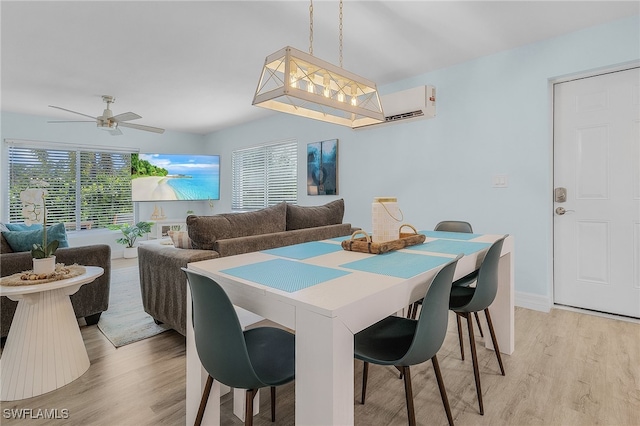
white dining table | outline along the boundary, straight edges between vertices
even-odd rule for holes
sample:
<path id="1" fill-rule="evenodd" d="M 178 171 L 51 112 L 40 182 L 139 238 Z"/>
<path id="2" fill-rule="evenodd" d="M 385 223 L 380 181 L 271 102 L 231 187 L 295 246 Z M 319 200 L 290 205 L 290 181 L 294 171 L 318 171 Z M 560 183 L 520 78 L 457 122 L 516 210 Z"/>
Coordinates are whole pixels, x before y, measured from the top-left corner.
<path id="1" fill-rule="evenodd" d="M 188 269 L 212 278 L 222 286 L 235 305 L 294 330 L 296 335 L 295 421 L 296 425 L 352 425 L 354 421 L 354 334 L 390 315 L 404 311 L 410 303 L 424 297 L 432 279 L 443 265 L 460 253 L 465 253 L 457 265 L 454 279 L 461 278 L 479 267 L 490 244 L 503 236 L 424 231 L 426 243 L 381 255 L 375 255 L 342 250 L 340 238 L 190 263 Z M 500 260 L 498 294 L 490 308 L 500 350 L 507 355 L 514 351 L 514 239 L 510 235 L 504 242 Z M 187 388 L 186 425 L 193 424 L 207 375 L 197 358 L 190 310 L 187 314 Z M 220 424 L 219 386 L 216 382 L 208 403 L 203 424 Z M 492 348 L 490 339 L 485 339 L 486 346 Z M 191 308 L 189 292 L 187 306 Z"/>

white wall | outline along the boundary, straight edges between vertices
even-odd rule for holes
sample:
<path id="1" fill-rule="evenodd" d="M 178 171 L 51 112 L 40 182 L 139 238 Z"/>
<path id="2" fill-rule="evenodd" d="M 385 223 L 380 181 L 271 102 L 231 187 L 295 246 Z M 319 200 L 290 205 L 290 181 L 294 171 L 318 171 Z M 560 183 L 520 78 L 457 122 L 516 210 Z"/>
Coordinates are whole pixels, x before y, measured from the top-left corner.
<path id="1" fill-rule="evenodd" d="M 354 131 L 346 128 L 284 114 L 217 132 L 207 137 L 209 153 L 221 154 L 222 188 L 218 210 L 230 210 L 231 153 L 234 149 L 287 138 L 297 138 L 299 145 L 299 203 L 304 205 L 321 204 L 340 197 L 346 200 L 345 221 L 366 229 L 370 228 L 371 204 L 373 196 L 397 196 L 406 220 L 419 228 L 430 229 L 441 219 L 469 220 L 477 233 L 514 234 L 516 243 L 516 280 L 517 304 L 545 310 L 552 302 L 552 113 L 551 82 L 558 77 L 585 72 L 640 60 L 640 24 L 637 16 L 471 61 L 379 88 L 383 94 L 427 83 L 437 87 L 437 117 L 431 120 L 417 121 Z M 339 197 L 311 197 L 306 195 L 306 143 L 339 138 Z M 503 189 L 491 188 L 493 174 L 507 174 L 509 187 Z"/>

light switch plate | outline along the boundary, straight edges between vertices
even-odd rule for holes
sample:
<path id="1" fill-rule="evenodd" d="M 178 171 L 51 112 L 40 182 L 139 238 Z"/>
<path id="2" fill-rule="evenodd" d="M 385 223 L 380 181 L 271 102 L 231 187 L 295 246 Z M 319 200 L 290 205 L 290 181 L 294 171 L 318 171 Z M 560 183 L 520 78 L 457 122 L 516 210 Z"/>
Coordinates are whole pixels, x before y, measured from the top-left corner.
<path id="1" fill-rule="evenodd" d="M 494 175 L 492 178 L 492 187 L 497 188 L 504 188 L 508 187 L 508 179 L 507 175 Z"/>

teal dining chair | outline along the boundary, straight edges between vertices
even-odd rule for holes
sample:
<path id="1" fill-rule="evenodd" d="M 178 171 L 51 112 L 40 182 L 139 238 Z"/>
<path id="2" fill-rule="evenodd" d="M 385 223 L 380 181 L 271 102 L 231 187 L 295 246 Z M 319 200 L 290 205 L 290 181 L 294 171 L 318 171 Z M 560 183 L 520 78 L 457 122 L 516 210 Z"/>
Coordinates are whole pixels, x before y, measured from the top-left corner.
<path id="1" fill-rule="evenodd" d="M 434 228 L 435 231 L 455 232 L 468 233 L 474 233 L 470 223 L 465 221 L 441 221 Z M 475 271 L 458 280 L 454 281 L 452 287 L 463 286 L 467 287 L 473 285 L 478 276 L 478 268 Z M 464 349 L 462 328 L 462 324 L 459 316 L 456 316 L 456 320 L 457 324 L 459 343 L 461 353 L 461 357 L 464 361 Z M 474 314 L 480 335 L 484 338 L 484 334 L 478 313 L 474 311 Z"/>
<path id="2" fill-rule="evenodd" d="M 476 313 L 480 311 L 484 311 L 495 352 L 499 365 L 501 373 L 504 377 L 505 372 L 501 357 L 490 314 L 489 307 L 493 302 L 497 294 L 499 261 L 504 241 L 508 234 L 493 243 L 487 252 L 478 271 L 477 277 L 470 277 L 467 283 L 476 282 L 475 288 L 462 282 L 456 286 L 452 287 L 449 304 L 449 309 L 455 313 L 457 318 L 465 318 L 467 322 L 474 373 L 480 413 L 484 414 L 482 395 L 479 371 L 471 313 Z M 458 332 L 461 333 L 461 327 Z M 460 341 L 462 346 L 462 338 Z"/>
<path id="3" fill-rule="evenodd" d="M 422 363 L 431 359 L 445 410 L 449 424 L 453 426 L 453 419 L 436 354 L 440 349 L 446 334 L 448 318 L 448 305 L 452 281 L 457 263 L 463 255 L 459 256 L 445 265 L 434 277 L 424 298 L 423 310 L 418 320 L 396 316 L 390 316 L 355 334 L 355 358 L 364 361 L 361 403 L 365 404 L 366 389 L 369 363 L 381 365 L 395 366 L 404 378 L 406 404 L 409 425 L 416 425 L 410 370 L 410 366 Z"/>
<path id="4" fill-rule="evenodd" d="M 212 384 L 214 379 L 228 386 L 239 389 L 246 389 L 246 402 L 245 425 L 253 425 L 253 400 L 260 388 L 271 387 L 271 422 L 275 421 L 275 387 L 293 381 L 295 374 L 295 335 L 284 330 L 272 327 L 260 327 L 243 331 L 233 305 L 221 286 L 212 279 L 181 268 L 186 273 L 191 290 L 193 311 L 193 325 L 197 352 L 201 362 L 208 374 L 207 380 L 196 419 L 195 425 L 201 425 Z"/>
<path id="5" fill-rule="evenodd" d="M 465 233 L 473 233 L 472 227 L 469 222 L 461 221 L 454 221 L 448 220 L 450 221 L 441 221 L 434 227 L 434 231 L 454 232 Z"/>
<path id="6" fill-rule="evenodd" d="M 446 221 L 441 221 L 435 226 L 434 231 L 467 233 L 473 233 L 472 225 L 468 222 L 464 221 L 457 221 L 450 220 Z M 477 269 L 475 271 L 459 280 L 453 282 L 453 286 L 462 285 L 469 285 L 474 281 L 470 279 L 477 277 Z M 422 302 L 422 300 L 418 300 L 409 306 L 407 317 L 415 319 L 418 309 Z M 457 320 L 458 332 L 461 350 L 462 359 L 464 359 L 464 355 L 462 339 L 462 327 L 460 319 L 456 316 Z M 478 314 L 475 313 L 476 320 L 481 337 L 484 337 L 483 331 Z"/>

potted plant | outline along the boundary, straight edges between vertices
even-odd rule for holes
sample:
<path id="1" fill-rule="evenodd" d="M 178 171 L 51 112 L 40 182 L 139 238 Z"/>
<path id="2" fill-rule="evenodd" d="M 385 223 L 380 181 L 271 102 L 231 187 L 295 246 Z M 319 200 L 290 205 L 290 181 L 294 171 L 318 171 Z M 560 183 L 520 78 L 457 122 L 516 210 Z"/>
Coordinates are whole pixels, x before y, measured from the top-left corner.
<path id="1" fill-rule="evenodd" d="M 124 258 L 133 258 L 137 257 L 137 248 L 135 245 L 137 239 L 143 236 L 151 231 L 152 222 L 141 221 L 133 225 L 127 224 L 111 226 L 112 229 L 118 229 L 122 232 L 123 236 L 115 241 L 119 243 L 125 245 L 124 254 Z"/>

